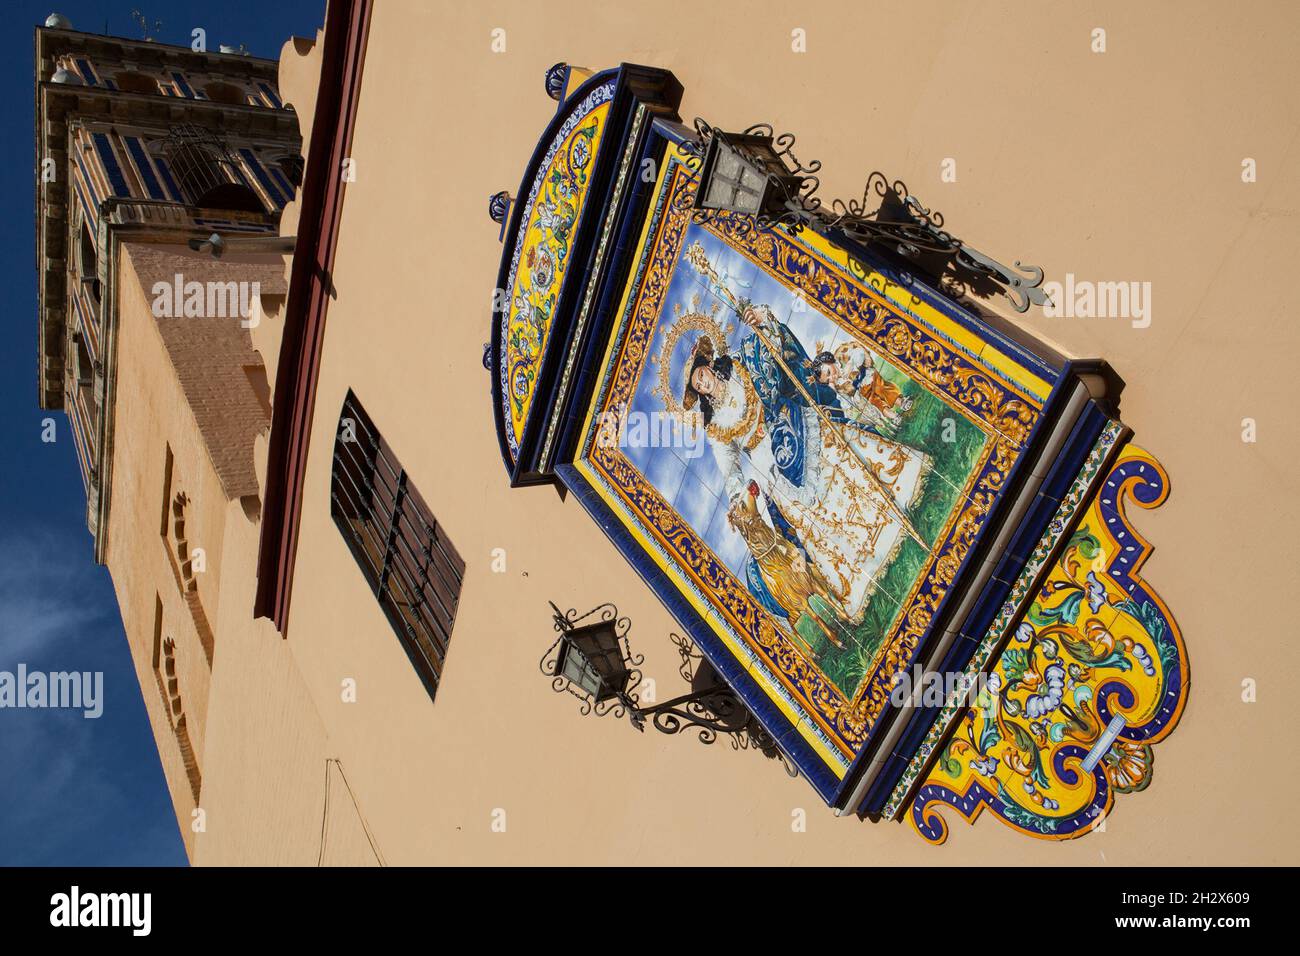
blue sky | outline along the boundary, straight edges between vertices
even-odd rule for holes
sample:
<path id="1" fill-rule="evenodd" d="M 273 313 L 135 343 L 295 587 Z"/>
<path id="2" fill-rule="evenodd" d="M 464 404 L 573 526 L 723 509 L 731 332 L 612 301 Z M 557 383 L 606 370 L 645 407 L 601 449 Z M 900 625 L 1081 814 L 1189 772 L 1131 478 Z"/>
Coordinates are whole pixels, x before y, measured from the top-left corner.
<path id="1" fill-rule="evenodd" d="M 70 18 L 77 29 L 140 38 L 140 30 L 129 14 L 138 7 L 163 26 L 150 34 L 160 42 L 189 44 L 193 27 L 204 27 L 211 50 L 221 43 L 244 44 L 251 54 L 275 58 L 289 35 L 312 36 L 323 19 L 325 0 L 229 0 L 220 4 L 185 2 L 147 5 L 140 0 L 116 3 L 61 2 L 55 7 L 22 2 L 6 4 L 3 119 L 3 220 L 10 224 L 0 237 L 8 305 L 0 356 L 0 532 L 0 671 L 14 672 L 20 662 L 32 670 L 104 672 L 104 711 L 99 719 L 86 719 L 74 711 L 0 709 L 0 865 L 184 865 L 186 861 L 107 571 L 94 564 L 73 445 L 62 412 L 44 412 L 38 408 L 36 282 L 34 259 L 33 29 L 54 9 Z M 57 441 L 41 442 L 42 419 L 56 420 Z"/>

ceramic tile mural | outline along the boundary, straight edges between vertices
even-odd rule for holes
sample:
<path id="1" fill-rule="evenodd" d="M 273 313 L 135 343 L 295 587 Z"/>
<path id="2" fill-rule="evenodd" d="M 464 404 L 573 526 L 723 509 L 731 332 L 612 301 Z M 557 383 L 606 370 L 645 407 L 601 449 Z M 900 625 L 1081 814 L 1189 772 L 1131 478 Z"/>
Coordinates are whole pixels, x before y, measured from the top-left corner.
<path id="1" fill-rule="evenodd" d="M 695 181 L 671 154 L 588 424 L 588 444 L 577 466 L 730 639 L 734 652 L 773 688 L 773 699 L 843 766 L 860 745 L 884 703 L 892 677 L 908 663 L 1041 409 L 1041 398 L 1014 378 L 1006 380 L 886 298 L 784 233 L 760 230 L 728 234 L 726 224 L 696 224 L 689 213 Z"/>
<path id="2" fill-rule="evenodd" d="M 677 269 L 666 295 L 671 317 L 659 325 L 650 344 L 650 373 L 641 376 L 629 407 L 636 413 L 698 414 L 704 440 L 688 448 L 627 443 L 625 455 L 738 579 L 845 695 L 851 695 L 870 668 L 933 544 L 950 519 L 991 439 L 979 427 L 813 309 L 801 309 L 793 294 L 698 225 L 686 230 L 687 268 Z M 954 441 L 942 441 L 943 419 L 951 419 Z"/>
<path id="3" fill-rule="evenodd" d="M 1166 494 L 1165 474 L 1114 415 L 1122 381 L 1099 358 L 1068 358 L 972 301 L 917 275 L 904 250 L 859 246 L 835 224 L 769 227 L 746 215 L 694 209 L 707 129 L 684 126 L 677 113 L 681 84 L 662 71 L 625 64 L 570 89 L 534 151 L 506 235 L 489 349 L 497 436 L 513 485 L 554 482 L 573 494 L 804 778 L 836 810 L 911 822 L 931 842 L 947 836 L 943 805 L 972 820 L 986 807 L 1015 828 L 1042 838 L 1063 839 L 1097 828 L 1118 793 L 1144 788 L 1151 779 L 1151 745 L 1170 731 L 1186 700 L 1186 659 L 1176 627 L 1136 573 L 1149 548 L 1126 521 L 1124 503 L 1154 508 Z M 948 686 L 913 709 L 897 692 L 914 668 L 956 667 Z M 963 679 L 976 685 L 977 707 L 952 686 Z"/>
<path id="4" fill-rule="evenodd" d="M 571 245 L 589 191 L 590 175 L 601 141 L 615 86 L 612 80 L 595 88 L 576 104 L 555 135 L 533 181 L 522 212 L 524 225 L 518 232 L 506 295 L 507 309 L 503 311 L 501 334 L 505 357 L 500 366 L 502 395 L 507 396 L 506 435 L 512 455 L 517 455 L 560 292 L 569 264 Z"/>
<path id="5" fill-rule="evenodd" d="M 1154 744 L 1170 733 L 1185 706 L 1188 683 L 1187 657 L 1182 638 L 1166 606 L 1137 573 L 1151 547 L 1134 529 L 1125 512 L 1126 501 L 1151 509 L 1165 501 L 1169 480 L 1160 464 L 1136 446 L 1126 445 L 1100 486 L 992 671 L 989 682 L 944 747 L 911 806 L 910 819 L 924 839 L 943 842 L 948 827 L 939 808 L 945 806 L 972 822 L 986 806 L 1011 826 L 1036 837 L 1065 840 L 1099 827 L 1119 794 L 1145 789 L 1152 777 Z"/>

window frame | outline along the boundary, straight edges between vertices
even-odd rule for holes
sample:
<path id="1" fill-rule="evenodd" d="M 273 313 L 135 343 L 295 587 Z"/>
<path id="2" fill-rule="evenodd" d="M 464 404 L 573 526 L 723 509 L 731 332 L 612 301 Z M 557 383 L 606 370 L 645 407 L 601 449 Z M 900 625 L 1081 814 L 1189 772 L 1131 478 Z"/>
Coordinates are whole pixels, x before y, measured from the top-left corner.
<path id="1" fill-rule="evenodd" d="M 445 668 L 465 570 L 465 563 L 354 393 L 349 389 L 340 413 L 331 465 L 330 513 L 369 586 L 431 698 L 435 699 Z"/>

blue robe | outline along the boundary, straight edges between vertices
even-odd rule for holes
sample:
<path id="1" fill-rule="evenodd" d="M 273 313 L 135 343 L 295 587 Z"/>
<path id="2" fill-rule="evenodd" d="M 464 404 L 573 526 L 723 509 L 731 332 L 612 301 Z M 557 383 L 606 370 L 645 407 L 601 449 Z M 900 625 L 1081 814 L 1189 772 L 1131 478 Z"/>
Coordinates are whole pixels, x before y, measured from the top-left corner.
<path id="1" fill-rule="evenodd" d="M 770 446 L 779 471 L 794 485 L 802 485 L 807 454 L 805 416 L 816 414 L 793 380 L 781 367 L 755 332 L 749 332 L 742 340 L 735 358 L 748 372 L 763 408 Z M 832 388 L 815 381 L 806 350 L 786 324 L 775 322 L 785 366 L 800 376 L 800 385 L 829 413 L 838 413 L 838 420 L 845 419 L 837 394 Z"/>

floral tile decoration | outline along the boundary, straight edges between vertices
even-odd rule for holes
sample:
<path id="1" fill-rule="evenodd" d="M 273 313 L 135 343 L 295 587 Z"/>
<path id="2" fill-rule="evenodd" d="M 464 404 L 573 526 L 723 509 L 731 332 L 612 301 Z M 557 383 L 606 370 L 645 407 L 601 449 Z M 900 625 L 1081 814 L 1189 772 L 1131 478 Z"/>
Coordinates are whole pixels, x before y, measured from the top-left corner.
<path id="1" fill-rule="evenodd" d="M 1186 703 L 1189 667 L 1181 633 L 1163 602 L 1138 573 L 1151 548 L 1127 519 L 1126 502 L 1154 509 L 1168 494 L 1168 478 L 1159 463 L 1142 449 L 1128 443 L 1093 495 L 1082 517 L 988 677 L 988 682 L 943 747 L 910 806 L 911 823 L 930 842 L 941 843 L 949 832 L 940 808 L 945 806 L 972 823 L 986 807 L 1007 824 L 1032 836 L 1048 839 L 1072 839 L 1101 825 L 1118 795 L 1146 789 L 1153 777 L 1153 746 L 1173 729 Z M 916 779 L 901 781 L 886 815 L 898 812 L 897 799 Z"/>

